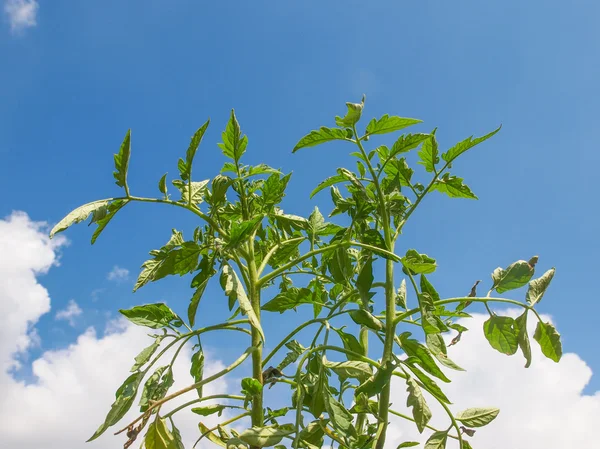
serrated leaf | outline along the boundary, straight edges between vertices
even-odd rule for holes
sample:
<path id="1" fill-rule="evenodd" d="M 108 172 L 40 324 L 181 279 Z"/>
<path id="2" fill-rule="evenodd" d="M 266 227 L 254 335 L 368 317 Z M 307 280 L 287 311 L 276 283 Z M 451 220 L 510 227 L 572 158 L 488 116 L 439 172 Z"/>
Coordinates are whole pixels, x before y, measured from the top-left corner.
<path id="1" fill-rule="evenodd" d="M 333 371 L 342 378 L 347 378 L 366 379 L 372 375 L 372 371 L 371 367 L 368 363 L 360 361 L 356 361 L 334 362 L 326 361 L 325 366 Z"/>
<path id="2" fill-rule="evenodd" d="M 534 267 L 524 260 L 520 260 L 511 264 L 506 269 L 498 268 L 492 273 L 493 287 L 499 293 L 503 293 L 510 290 L 522 287 L 530 280 L 534 273 Z"/>
<path id="3" fill-rule="evenodd" d="M 433 185 L 433 189 L 446 194 L 452 198 L 457 198 L 478 199 L 477 197 L 470 189 L 467 185 L 463 183 L 463 178 L 452 176 L 448 173 L 445 173 L 442 178 L 437 180 Z"/>
<path id="4" fill-rule="evenodd" d="M 435 137 L 435 129 L 432 133 L 430 138 L 424 141 L 421 150 L 417 153 L 420 159 L 418 163 L 424 166 L 427 172 L 435 172 L 435 165 L 439 162 L 438 147 L 437 141 Z"/>
<path id="5" fill-rule="evenodd" d="M 112 173 L 116 181 L 115 183 L 120 187 L 124 187 L 127 191 L 127 174 L 130 156 L 131 148 L 131 130 L 129 129 L 126 134 L 120 148 L 119 153 L 114 155 L 115 172 Z"/>
<path id="6" fill-rule="evenodd" d="M 98 226 L 94 232 L 91 239 L 91 242 L 93 245 L 100 234 L 120 209 L 126 205 L 130 200 L 126 200 L 119 199 L 113 201 L 106 206 L 99 209 L 94 210 L 92 214 L 92 219 L 90 225 L 95 222 Z"/>
<path id="7" fill-rule="evenodd" d="M 94 440 L 104 433 L 108 428 L 115 424 L 127 413 L 134 401 L 139 386 L 144 376 L 144 372 L 136 372 L 128 377 L 119 388 L 115 394 L 116 398 L 109 412 L 106 417 L 105 422 L 99 427 L 91 438 L 87 442 Z"/>
<path id="8" fill-rule="evenodd" d="M 223 142 L 218 144 L 225 156 L 235 161 L 237 164 L 244 153 L 246 149 L 248 141 L 247 136 L 242 135 L 240 126 L 235 115 L 235 111 L 232 109 L 230 117 L 226 129 L 222 134 Z"/>
<path id="9" fill-rule="evenodd" d="M 401 347 L 409 357 L 415 357 L 421 367 L 427 372 L 445 382 L 450 382 L 446 375 L 440 370 L 431 354 L 426 346 L 423 345 L 415 339 L 408 338 L 411 334 L 409 332 L 405 332 L 399 336 L 399 342 Z"/>
<path id="10" fill-rule="evenodd" d="M 177 449 L 175 438 L 167 427 L 164 419 L 158 419 L 150 423 L 144 441 L 145 449 Z"/>
<path id="11" fill-rule="evenodd" d="M 423 134 L 419 133 L 417 134 L 409 134 L 400 136 L 393 145 L 388 156 L 390 158 L 396 157 L 399 154 L 407 152 L 417 147 L 432 136 L 429 134 Z"/>
<path id="12" fill-rule="evenodd" d="M 206 193 L 209 180 L 205 180 L 201 181 L 188 183 L 177 179 L 172 181 L 172 184 L 179 190 L 181 194 L 181 199 L 178 201 L 190 204 L 201 204 L 204 200 Z"/>
<path id="13" fill-rule="evenodd" d="M 383 134 L 397 131 L 422 122 L 422 120 L 392 116 L 385 114 L 379 119 L 372 119 L 367 126 L 366 131 L 367 135 L 378 134 Z"/>
<path id="14" fill-rule="evenodd" d="M 459 421 L 464 425 L 468 427 L 482 427 L 488 424 L 495 419 L 498 415 L 500 411 L 498 408 L 470 408 L 460 412 L 454 418 Z"/>
<path id="15" fill-rule="evenodd" d="M 153 343 L 149 346 L 143 349 L 135 358 L 135 362 L 130 371 L 131 373 L 136 371 L 149 361 L 152 356 L 156 351 L 160 345 L 161 342 L 164 337 L 162 336 L 158 336 Z"/>
<path id="16" fill-rule="evenodd" d="M 191 360 L 190 374 L 194 380 L 194 384 L 200 382 L 203 378 L 204 361 L 205 359 L 202 348 L 200 348 L 192 355 Z M 198 397 L 202 399 L 202 386 L 197 388 Z"/>
<path id="17" fill-rule="evenodd" d="M 509 355 L 515 354 L 518 348 L 518 333 L 515 327 L 515 321 L 513 318 L 494 315 L 485 321 L 483 327 L 485 337 L 493 348 L 504 354 Z"/>
<path id="18" fill-rule="evenodd" d="M 420 434 L 422 433 L 432 416 L 432 414 L 428 406 L 420 388 L 416 382 L 412 377 L 408 376 L 406 379 L 408 395 L 407 402 L 407 407 L 412 407 L 412 414 Z"/>
<path id="19" fill-rule="evenodd" d="M 295 340 L 291 340 L 284 345 L 290 350 L 286 355 L 282 361 L 277 367 L 280 372 L 284 370 L 289 365 L 296 362 L 299 357 L 306 349 Z"/>
<path id="20" fill-rule="evenodd" d="M 277 445 L 284 437 L 294 433 L 294 425 L 284 425 L 282 426 L 276 426 L 254 427 L 245 430 L 239 434 L 238 439 L 253 447 L 269 447 Z"/>
<path id="21" fill-rule="evenodd" d="M 156 401 L 165 397 L 168 390 L 174 383 L 173 374 L 170 366 L 166 365 L 159 368 L 149 377 L 144 385 L 139 404 L 141 413 L 147 411 L 152 401 Z"/>
<path id="22" fill-rule="evenodd" d="M 173 437 L 175 441 L 174 448 L 172 449 L 185 449 L 180 431 L 179 430 L 176 426 L 171 418 L 172 431 Z"/>
<path id="23" fill-rule="evenodd" d="M 312 131 L 298 142 L 292 151 L 293 153 L 300 149 L 317 145 L 336 140 L 348 140 L 348 136 L 346 130 L 342 129 L 322 127 L 318 130 Z"/>
<path id="24" fill-rule="evenodd" d="M 439 400 L 448 404 L 451 404 L 451 402 L 444 393 L 434 380 L 430 378 L 424 373 L 416 366 L 412 364 L 407 364 L 407 366 L 415 376 L 417 378 L 419 386 L 423 388 Z"/>
<path id="25" fill-rule="evenodd" d="M 50 238 L 53 238 L 55 234 L 62 232 L 72 225 L 86 220 L 92 213 L 105 207 L 113 200 L 111 199 L 104 199 L 85 204 L 73 210 L 53 227 L 49 235 Z"/>
<path id="26" fill-rule="evenodd" d="M 259 332 L 264 342 L 265 338 L 260 322 L 255 313 L 251 303 L 239 279 L 237 274 L 229 265 L 225 264 L 223 267 L 223 271 L 222 286 L 227 296 L 230 297 L 235 296 L 240 307 L 243 313 L 247 315 L 251 326 Z"/>
<path id="27" fill-rule="evenodd" d="M 447 441 L 448 433 L 447 431 L 436 431 L 428 439 L 425 444 L 424 449 L 445 449 Z"/>
<path id="28" fill-rule="evenodd" d="M 534 339 L 538 342 L 544 355 L 548 358 L 556 362 L 559 362 L 562 356 L 562 345 L 560 339 L 560 335 L 552 324 L 548 322 L 544 323 L 538 321 L 534 335 Z"/>
<path id="29" fill-rule="evenodd" d="M 222 412 L 226 407 L 225 405 L 217 404 L 211 404 L 205 406 L 192 408 L 191 411 L 196 414 L 203 416 L 208 416 L 213 414 L 218 413 L 220 417 Z"/>
<path id="30" fill-rule="evenodd" d="M 525 368 L 527 368 L 531 365 L 532 357 L 530 343 L 529 338 L 527 332 L 527 316 L 528 310 L 526 309 L 520 316 L 515 319 L 515 328 L 517 332 L 517 336 L 518 344 L 523 354 L 526 359 L 526 363 Z"/>
<path id="31" fill-rule="evenodd" d="M 311 192 L 310 197 L 311 198 L 315 195 L 322 190 L 326 188 L 334 185 L 338 183 L 345 182 L 346 178 L 340 174 L 329 177 L 320 183 L 318 185 L 315 189 Z"/>
<path id="32" fill-rule="evenodd" d="M 437 267 L 435 259 L 431 258 L 425 254 L 419 254 L 415 249 L 409 249 L 404 257 L 402 257 L 401 261 L 404 267 L 410 270 L 415 274 L 429 274 L 434 272 Z"/>
<path id="33" fill-rule="evenodd" d="M 190 301 L 188 308 L 188 319 L 191 327 L 194 327 L 197 309 L 201 298 L 209 281 L 216 272 L 214 268 L 214 257 L 204 255 L 198 267 L 199 271 L 192 281 L 191 286 L 196 289 Z"/>
<path id="34" fill-rule="evenodd" d="M 227 243 L 227 248 L 234 248 L 238 246 L 243 242 L 249 238 L 259 222 L 262 220 L 263 216 L 257 216 L 250 220 L 239 222 L 233 222 L 230 232 L 229 240 Z"/>
<path id="35" fill-rule="evenodd" d="M 460 142 L 446 152 L 442 154 L 442 159 L 448 163 L 450 163 L 463 153 L 482 142 L 490 138 L 498 132 L 501 128 L 501 126 L 495 130 L 481 137 L 473 139 L 473 136 L 472 136 Z"/>
<path id="36" fill-rule="evenodd" d="M 357 437 L 357 432 L 352 423 L 354 418 L 350 412 L 329 393 L 325 393 L 324 403 L 325 409 L 329 415 L 330 421 L 336 431 L 341 432 L 346 436 L 353 437 Z"/>
<path id="37" fill-rule="evenodd" d="M 154 304 L 148 304 L 134 307 L 131 309 L 121 309 L 118 311 L 130 321 L 138 325 L 156 329 L 162 328 L 171 325 L 177 327 L 181 326 L 183 324 L 180 318 L 164 303 L 158 303 Z"/>
<path id="38" fill-rule="evenodd" d="M 261 309 L 266 311 L 283 313 L 284 311 L 296 308 L 301 304 L 311 304 L 314 302 L 313 297 L 313 292 L 307 288 L 299 288 L 293 287 L 277 295 L 271 300 L 264 304 Z"/>
<path id="39" fill-rule="evenodd" d="M 207 120 L 194 134 L 191 138 L 189 146 L 186 152 L 186 158 L 183 162 L 179 168 L 180 172 L 180 176 L 183 181 L 188 181 L 191 176 L 193 160 L 204 135 L 209 125 L 210 121 L 211 120 Z"/>
<path id="40" fill-rule="evenodd" d="M 556 269 L 552 268 L 547 271 L 539 278 L 530 281 L 528 290 L 526 294 L 526 300 L 529 305 L 533 306 L 539 302 L 540 302 L 544 294 L 555 274 L 555 270 Z"/>

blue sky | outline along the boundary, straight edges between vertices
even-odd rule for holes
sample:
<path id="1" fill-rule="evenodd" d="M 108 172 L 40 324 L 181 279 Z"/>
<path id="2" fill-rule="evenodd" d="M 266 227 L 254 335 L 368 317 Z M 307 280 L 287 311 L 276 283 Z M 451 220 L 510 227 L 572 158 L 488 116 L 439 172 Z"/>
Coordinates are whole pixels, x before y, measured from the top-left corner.
<path id="1" fill-rule="evenodd" d="M 12 29 L 6 13 L 0 31 L 0 192 L 0 218 L 16 210 L 27 212 L 32 220 L 54 223 L 74 207 L 95 199 L 120 195 L 112 179 L 112 158 L 128 128 L 133 129 L 129 183 L 135 193 L 157 196 L 156 182 L 165 171 L 175 175 L 177 159 L 184 154 L 191 134 L 210 116 L 212 122 L 196 158 L 195 173 L 201 180 L 215 176 L 224 159 L 216 145 L 232 107 L 249 139 L 247 163 L 264 162 L 294 174 L 283 206 L 287 212 L 306 216 L 316 204 L 324 212 L 331 210 L 327 193 L 309 201 L 308 191 L 342 164 L 351 164 L 347 146 L 331 144 L 290 154 L 297 140 L 315 127 L 333 125 L 333 117 L 345 111 L 344 103 L 367 95 L 365 119 L 386 113 L 423 119 L 417 130 L 426 132 L 436 127 L 442 149 L 472 134 L 482 135 L 503 124 L 502 132 L 455 163 L 454 174 L 464 177 L 480 201 L 456 200 L 432 194 L 407 227 L 397 249 L 415 248 L 438 259 L 439 270 L 432 279 L 444 297 L 466 293 L 476 278 L 488 285 L 492 269 L 539 254 L 539 273 L 555 265 L 557 273 L 539 309 L 552 316 L 562 335 L 565 352 L 576 352 L 596 373 L 600 371 L 600 353 L 591 337 L 600 309 L 594 286 L 597 274 L 598 232 L 597 133 L 600 68 L 599 3 L 590 1 L 414 2 L 382 1 L 281 2 L 121 1 L 39 1 L 34 25 Z M 172 228 L 193 229 L 193 218 L 170 208 L 136 204 L 123 210 L 91 248 L 91 230 L 82 224 L 66 233 L 71 245 L 61 250 L 61 265 L 39 279 L 52 295 L 52 312 L 41 317 L 36 327 L 42 344 L 29 352 L 29 358 L 71 344 L 89 325 L 101 328 L 117 309 L 145 302 L 165 301 L 183 311 L 190 296 L 189 279 L 169 279 L 131 294 L 132 284 L 148 251 L 166 242 Z M 206 315 L 224 313 L 224 298 L 216 282 L 201 308 Z M 72 326 L 54 316 L 73 299 L 83 311 Z M 107 276 L 115 265 L 131 271 L 128 279 L 108 281 Z M 584 391 L 600 390 L 600 377 L 595 375 Z M 214 344 L 234 345 L 229 340 L 214 340 Z M 524 298 L 524 290 L 507 297 Z M 390 137 L 369 143 L 392 142 Z M 28 377 L 27 366 L 19 376 Z"/>

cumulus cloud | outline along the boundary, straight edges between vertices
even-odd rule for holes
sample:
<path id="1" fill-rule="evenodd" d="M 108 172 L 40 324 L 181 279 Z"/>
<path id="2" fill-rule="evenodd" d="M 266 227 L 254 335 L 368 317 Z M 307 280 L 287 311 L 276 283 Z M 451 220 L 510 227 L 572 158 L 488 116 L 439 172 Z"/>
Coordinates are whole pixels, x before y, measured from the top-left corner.
<path id="1" fill-rule="evenodd" d="M 75 326 L 75 318 L 79 316 L 83 313 L 82 309 L 79 306 L 74 300 L 70 300 L 66 308 L 57 312 L 55 316 L 55 320 L 64 320 L 68 321 L 71 326 Z"/>
<path id="2" fill-rule="evenodd" d="M 122 281 L 128 279 L 129 275 L 129 270 L 115 265 L 111 271 L 107 274 L 107 279 L 111 281 L 115 281 L 117 282 Z"/>
<path id="3" fill-rule="evenodd" d="M 85 446 L 91 449 L 110 449 L 123 445 L 124 436 L 114 437 L 110 430 L 92 443 L 84 443 L 104 420 L 114 398 L 114 392 L 128 375 L 135 356 L 152 341 L 147 335 L 149 329 L 138 327 L 124 320 L 110 321 L 104 335 L 100 336 L 94 328 L 89 328 L 65 349 L 47 351 L 31 363 L 33 381 L 27 382 L 14 379 L 13 370 L 19 367 L 15 357 L 22 355 L 38 341 L 34 326 L 41 316 L 50 311 L 50 298 L 47 290 L 39 284 L 36 276 L 47 272 L 57 261 L 57 251 L 66 242 L 61 236 L 49 241 L 45 223 L 32 222 L 25 213 L 14 213 L 0 222 L 0 302 L 4 309 L 0 317 L 0 431 L 3 447 L 18 447 L 22 449 L 79 449 Z M 190 385 L 192 381 L 189 371 L 190 347 L 185 347 L 174 367 L 175 389 Z M 197 418 L 186 412 L 174 417 L 188 448 L 198 436 Z M 211 384 L 206 390 L 206 394 L 227 391 L 225 380 Z M 220 361 L 212 361 L 205 366 L 208 375 L 224 368 Z M 140 409 L 134 406 L 123 421 L 123 425 L 135 418 Z M 189 395 L 171 402 L 167 410 L 190 399 Z M 164 365 L 172 355 L 170 350 L 158 363 Z M 207 425 L 216 424 L 210 416 L 206 421 Z"/>
<path id="4" fill-rule="evenodd" d="M 501 410 L 499 415 L 489 426 L 479 429 L 471 440 L 473 448 L 499 449 L 503 448 L 520 449 L 540 448 L 553 449 L 576 449 L 589 446 L 597 438 L 595 426 L 600 422 L 600 391 L 591 396 L 581 393 L 592 377 L 592 370 L 577 354 L 566 353 L 558 364 L 544 357 L 537 343 L 532 338 L 533 361 L 530 368 L 524 369 L 525 359 L 519 354 L 510 357 L 493 350 L 483 335 L 483 323 L 489 316 L 474 314 L 472 319 L 459 320 L 459 323 L 469 328 L 459 343 L 449 349 L 449 356 L 467 372 L 444 370 L 453 383 L 441 385 L 448 397 L 454 403 L 450 407 L 454 413 L 473 407 L 497 407 Z M 432 431 L 427 429 L 423 436 L 419 435 L 414 424 L 398 418 L 394 419 L 389 439 L 389 447 L 396 447 L 402 440 L 425 441 Z M 406 406 L 406 385 L 399 379 L 393 383 L 393 409 L 412 417 L 411 411 Z M 440 429 L 448 429 L 449 423 L 444 411 L 431 397 L 426 397 L 434 416 L 429 424 Z M 532 315 L 528 320 L 529 334 L 532 335 L 536 324 Z M 517 310 L 497 311 L 502 315 L 517 316 Z M 448 449 L 458 448 L 457 440 L 449 440 Z M 541 316 L 546 321 L 551 321 L 549 316 Z"/>
<path id="5" fill-rule="evenodd" d="M 37 16 L 39 5 L 36 0 L 5 0 L 4 9 L 9 21 L 12 32 L 19 32 L 37 25 Z"/>

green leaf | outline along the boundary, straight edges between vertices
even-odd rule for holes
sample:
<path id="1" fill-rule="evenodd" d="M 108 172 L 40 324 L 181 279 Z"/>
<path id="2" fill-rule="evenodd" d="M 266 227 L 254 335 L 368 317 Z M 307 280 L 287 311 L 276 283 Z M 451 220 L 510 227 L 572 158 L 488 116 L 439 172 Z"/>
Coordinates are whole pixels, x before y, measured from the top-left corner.
<path id="1" fill-rule="evenodd" d="M 457 157 L 471 148 L 488 139 L 497 133 L 501 128 L 501 126 L 495 130 L 484 136 L 473 139 L 473 136 L 472 136 L 460 142 L 446 152 L 442 154 L 442 159 L 448 163 L 453 162 Z"/>
<path id="2" fill-rule="evenodd" d="M 372 263 L 373 261 L 372 257 L 368 257 L 367 259 L 361 268 L 359 275 L 358 274 L 356 285 L 364 305 L 368 303 L 371 297 L 370 290 L 372 286 L 374 278 L 373 275 Z"/>
<path id="3" fill-rule="evenodd" d="M 515 319 L 515 327 L 517 334 L 518 344 L 523 354 L 526 359 L 526 363 L 525 368 L 527 368 L 531 365 L 532 357 L 530 343 L 529 338 L 527 332 L 527 316 L 528 310 L 526 309 L 519 317 Z"/>
<path id="4" fill-rule="evenodd" d="M 451 176 L 449 173 L 445 173 L 442 178 L 437 180 L 433 186 L 433 189 L 447 194 L 450 198 L 457 198 L 478 199 L 477 197 L 470 189 L 467 185 L 463 183 L 463 179 L 455 176 Z"/>
<path id="5" fill-rule="evenodd" d="M 207 427 L 202 423 L 201 422 L 198 424 L 199 430 L 201 435 L 205 435 L 208 440 L 217 445 L 222 447 L 226 447 L 228 445 L 227 444 Z"/>
<path id="6" fill-rule="evenodd" d="M 211 120 L 207 120 L 194 134 L 191 138 L 190 144 L 186 153 L 186 158 L 184 162 L 182 159 L 179 168 L 180 172 L 180 176 L 183 181 L 188 181 L 191 176 L 193 160 L 204 135 L 209 125 L 210 121 Z"/>
<path id="7" fill-rule="evenodd" d="M 165 173 L 160 179 L 158 184 L 158 188 L 161 193 L 167 197 L 167 189 L 166 178 L 168 173 Z"/>
<path id="8" fill-rule="evenodd" d="M 347 350 L 354 352 L 361 355 L 364 351 L 362 346 L 354 335 L 343 331 L 343 328 L 338 329 L 332 328 L 336 331 L 343 343 L 343 347 Z M 357 357 L 347 354 L 348 360 L 357 360 Z"/>
<path id="9" fill-rule="evenodd" d="M 207 190 L 207 186 L 210 180 L 206 180 L 195 182 L 188 183 L 177 179 L 172 181 L 172 184 L 179 190 L 181 194 L 181 198 L 179 202 L 194 204 L 198 205 L 202 203 L 206 194 Z M 191 195 L 189 194 L 191 189 Z"/>
<path id="10" fill-rule="evenodd" d="M 86 220 L 93 212 L 106 207 L 113 199 L 104 199 L 85 204 L 72 211 L 54 226 L 48 237 L 53 238 L 55 234 L 62 232 L 72 225 Z"/>
<path id="11" fill-rule="evenodd" d="M 155 341 L 149 346 L 143 349 L 135 358 L 135 362 L 130 371 L 131 373 L 136 371 L 149 361 L 152 356 L 156 351 L 160 345 L 161 342 L 164 337 L 163 335 L 156 337 Z"/>
<path id="12" fill-rule="evenodd" d="M 211 204 L 214 205 L 219 204 L 226 200 L 226 193 L 230 186 L 232 185 L 233 181 L 230 177 L 223 175 L 219 174 L 213 179 L 211 187 L 212 189 Z"/>
<path id="13" fill-rule="evenodd" d="M 346 102 L 347 110 L 346 116 L 342 118 L 338 116 L 335 117 L 335 121 L 338 126 L 346 128 L 349 128 L 353 126 L 360 120 L 365 100 L 364 94 L 360 103 L 352 103 Z"/>
<path id="14" fill-rule="evenodd" d="M 438 150 L 438 146 L 437 141 L 435 137 L 435 129 L 432 133 L 430 138 L 424 142 L 421 149 L 418 153 L 420 160 L 418 163 L 424 166 L 427 172 L 435 172 L 435 166 L 439 161 Z"/>
<path id="15" fill-rule="evenodd" d="M 185 449 L 183 443 L 181 434 L 179 430 L 175 425 L 172 419 L 171 417 L 172 433 L 175 441 L 174 448 L 172 449 Z"/>
<path id="16" fill-rule="evenodd" d="M 432 136 L 429 134 L 423 134 L 419 133 L 417 134 L 409 134 L 400 136 L 396 142 L 393 145 L 390 152 L 388 157 L 391 158 L 395 157 L 399 154 L 407 152 L 417 147 Z"/>
<path id="17" fill-rule="evenodd" d="M 346 178 L 340 174 L 329 177 L 320 183 L 318 185 L 315 189 L 311 192 L 310 197 L 311 198 L 315 195 L 322 190 L 326 188 L 334 185 L 338 183 L 345 182 Z"/>
<path id="18" fill-rule="evenodd" d="M 144 441 L 146 449 L 177 449 L 175 438 L 167 427 L 164 419 L 158 419 L 150 423 Z"/>
<path id="19" fill-rule="evenodd" d="M 383 323 L 369 312 L 363 309 L 354 309 L 349 312 L 350 316 L 355 323 L 373 330 L 377 332 L 384 328 Z"/>
<path id="20" fill-rule="evenodd" d="M 406 301 L 407 295 L 406 285 L 406 281 L 407 280 L 403 279 L 400 286 L 397 290 L 396 297 L 396 304 L 404 309 L 407 309 L 407 305 Z"/>
<path id="21" fill-rule="evenodd" d="M 242 134 L 240 126 L 235 115 L 235 111 L 232 109 L 229 121 L 224 132 L 222 134 L 223 143 L 217 144 L 221 148 L 224 155 L 238 163 L 245 151 L 248 143 L 248 138 Z"/>
<path id="22" fill-rule="evenodd" d="M 179 328 L 182 324 L 181 320 L 165 303 L 157 303 L 155 304 L 148 304 L 134 307 L 131 309 L 120 309 L 119 312 L 124 315 L 127 319 L 135 324 L 152 328 L 157 329 L 172 325 Z"/>
<path id="23" fill-rule="evenodd" d="M 257 426 L 245 430 L 239 434 L 238 439 L 253 447 L 268 447 L 277 445 L 283 438 L 294 433 L 294 426 L 290 424 L 290 425 L 277 426 L 255 427 Z"/>
<path id="24" fill-rule="evenodd" d="M 300 288 L 292 287 L 287 290 L 277 295 L 271 300 L 264 304 L 261 308 L 263 310 L 273 312 L 278 312 L 282 313 L 287 310 L 294 309 L 301 304 L 309 304 L 314 303 L 313 296 L 313 292 L 307 288 Z"/>
<path id="25" fill-rule="evenodd" d="M 451 404 L 451 402 L 444 393 L 434 380 L 428 377 L 427 375 L 420 371 L 417 366 L 407 363 L 406 366 L 408 367 L 418 380 L 417 382 L 419 386 L 423 388 L 439 400 L 448 404 Z"/>
<path id="26" fill-rule="evenodd" d="M 420 282 L 421 292 L 423 293 L 427 293 L 430 297 L 432 301 L 436 302 L 440 300 L 440 298 L 439 294 L 433 286 L 426 277 L 422 274 L 420 278 Z"/>
<path id="27" fill-rule="evenodd" d="M 195 407 L 191 409 L 192 412 L 199 415 L 204 416 L 208 416 L 217 413 L 221 416 L 222 412 L 226 407 L 225 405 L 215 404 L 210 404 L 210 405 L 199 407 Z"/>
<path id="28" fill-rule="evenodd" d="M 331 423 L 336 430 L 342 432 L 344 436 L 357 437 L 357 432 L 352 423 L 354 418 L 350 412 L 329 393 L 325 394 L 325 402 L 324 400 L 325 409 L 329 415 Z"/>
<path id="29" fill-rule="evenodd" d="M 532 306 L 540 302 L 544 294 L 555 274 L 555 270 L 556 269 L 552 268 L 547 271 L 539 278 L 533 280 L 529 283 L 529 287 L 526 296 L 527 303 Z"/>
<path id="30" fill-rule="evenodd" d="M 548 322 L 546 323 L 538 322 L 534 335 L 534 339 L 538 342 L 544 355 L 554 361 L 558 363 L 562 356 L 562 345 L 560 339 L 560 335 L 552 324 Z"/>
<path id="31" fill-rule="evenodd" d="M 144 372 L 137 372 L 130 375 L 119 388 L 116 393 L 116 398 L 109 412 L 106 417 L 105 422 L 99 427 L 91 438 L 87 442 L 94 440 L 104 433 L 107 429 L 118 422 L 127 412 L 131 407 L 134 401 L 139 386 L 144 376 Z"/>
<path id="32" fill-rule="evenodd" d="M 498 415 L 500 411 L 498 408 L 470 408 L 460 412 L 454 418 L 459 421 L 464 425 L 468 427 L 482 427 L 488 424 L 495 419 Z"/>
<path id="33" fill-rule="evenodd" d="M 392 178 L 397 178 L 401 186 L 412 186 L 411 181 L 414 170 L 409 167 L 405 159 L 405 158 L 391 160 L 385 167 L 384 170 L 387 175 Z"/>
<path id="34" fill-rule="evenodd" d="M 261 190 L 263 194 L 261 200 L 263 204 L 263 209 L 267 212 L 272 209 L 273 206 L 280 203 L 285 195 L 285 190 L 291 177 L 291 173 L 281 177 L 279 174 L 273 174 L 266 179 L 263 184 Z"/>
<path id="35" fill-rule="evenodd" d="M 417 442 L 403 442 L 405 443 L 401 443 L 397 448 L 398 449 L 409 447 L 413 447 L 418 445 L 421 443 Z"/>
<path id="36" fill-rule="evenodd" d="M 507 269 L 498 268 L 492 273 L 493 287 L 499 293 L 503 293 L 507 291 L 521 287 L 528 283 L 534 273 L 534 267 L 524 260 L 520 260 L 510 265 Z"/>
<path id="37" fill-rule="evenodd" d="M 420 388 L 417 383 L 412 377 L 408 376 L 406 379 L 408 395 L 407 402 L 407 407 L 412 407 L 412 413 L 419 432 L 422 433 L 432 416 L 432 414 L 428 406 Z"/>
<path id="38" fill-rule="evenodd" d="M 384 387 L 389 383 L 396 366 L 390 362 L 386 362 L 383 366 L 378 369 L 376 373 L 358 387 L 355 391 L 355 395 L 364 394 L 368 397 L 371 397 L 381 393 Z"/>
<path id="39" fill-rule="evenodd" d="M 227 264 L 225 264 L 222 271 L 223 275 L 221 279 L 221 284 L 226 294 L 230 298 L 235 297 L 243 313 L 247 315 L 251 326 L 259 332 L 264 342 L 265 338 L 260 322 L 255 313 L 251 303 L 246 294 L 236 272 Z"/>
<path id="40" fill-rule="evenodd" d="M 293 153 L 300 149 L 317 145 L 336 140 L 348 140 L 348 135 L 345 129 L 342 129 L 322 127 L 318 130 L 312 131 L 298 142 L 292 151 Z"/>
<path id="41" fill-rule="evenodd" d="M 392 116 L 385 114 L 379 119 L 372 119 L 367 126 L 366 131 L 367 135 L 378 134 L 383 134 L 397 131 L 402 129 L 422 122 L 422 120 Z"/>
<path id="42" fill-rule="evenodd" d="M 257 216 L 250 220 L 232 223 L 232 227 L 230 232 L 229 241 L 227 244 L 227 248 L 234 248 L 238 246 L 249 238 L 259 222 L 262 220 L 263 216 Z"/>
<path id="43" fill-rule="evenodd" d="M 295 340 L 291 340 L 284 345 L 291 350 L 286 355 L 282 361 L 277 367 L 280 372 L 284 370 L 289 365 L 296 362 L 299 357 L 306 349 L 300 344 Z"/>
<path id="44" fill-rule="evenodd" d="M 130 156 L 131 147 L 130 143 L 131 137 L 131 130 L 129 129 L 126 134 L 120 148 L 119 153 L 114 155 L 114 162 L 116 171 L 113 173 L 117 186 L 126 188 L 127 196 L 129 196 L 127 185 L 127 174 Z"/>
<path id="45" fill-rule="evenodd" d="M 166 365 L 159 368 L 149 377 L 144 385 L 144 388 L 139 403 L 141 412 L 147 411 L 150 406 L 151 402 L 159 400 L 165 397 L 168 390 L 174 383 L 173 374 L 170 366 Z"/>
<path id="46" fill-rule="evenodd" d="M 258 380 L 253 378 L 248 377 L 242 379 L 241 383 L 242 391 L 247 394 L 251 396 L 255 396 L 260 394 L 263 389 L 262 384 Z"/>
<path id="47" fill-rule="evenodd" d="M 406 254 L 401 260 L 401 261 L 405 268 L 411 271 L 415 274 L 426 274 L 433 273 L 437 268 L 435 259 L 431 258 L 425 254 L 419 254 L 415 249 L 409 249 Z"/>
<path id="48" fill-rule="evenodd" d="M 518 348 L 518 332 L 515 326 L 515 321 L 513 318 L 494 315 L 484 322 L 484 334 L 492 347 L 497 350 L 507 355 L 511 355 L 515 354 Z"/>
<path id="49" fill-rule="evenodd" d="M 334 362 L 326 361 L 325 366 L 333 371 L 341 378 L 347 378 L 366 379 L 372 375 L 372 371 L 371 367 L 368 363 L 360 361 L 356 361 Z"/>
<path id="50" fill-rule="evenodd" d="M 415 357 L 421 367 L 427 372 L 445 382 L 451 382 L 449 380 L 436 364 L 427 347 L 418 342 L 417 340 L 409 338 L 411 332 L 405 332 L 399 336 L 399 342 L 401 347 L 409 357 Z"/>
<path id="51" fill-rule="evenodd" d="M 436 431 L 428 439 L 425 444 L 424 449 L 445 449 L 446 447 L 447 439 L 448 435 L 448 431 Z"/>
<path id="52" fill-rule="evenodd" d="M 94 244 L 100 233 L 104 230 L 107 225 L 121 208 L 125 206 L 130 200 L 126 200 L 119 199 L 113 201 L 109 204 L 99 209 L 94 210 L 92 213 L 92 219 L 90 225 L 95 222 L 98 226 L 94 232 L 91 239 L 91 243 Z"/>
<path id="53" fill-rule="evenodd" d="M 192 355 L 191 360 L 190 374 L 194 380 L 194 384 L 200 382 L 203 378 L 204 361 L 205 359 L 202 348 L 200 348 Z M 202 386 L 197 388 L 198 397 L 202 399 Z"/>
<path id="54" fill-rule="evenodd" d="M 473 449 L 472 447 L 468 441 L 463 439 L 462 444 L 462 445 L 461 449 Z"/>
<path id="55" fill-rule="evenodd" d="M 195 323 L 195 319 L 199 303 L 209 281 L 216 272 L 214 268 L 214 257 L 204 256 L 203 257 L 198 267 L 199 271 L 192 281 L 191 286 L 196 289 L 190 301 L 188 308 L 188 319 L 191 327 L 193 327 Z"/>

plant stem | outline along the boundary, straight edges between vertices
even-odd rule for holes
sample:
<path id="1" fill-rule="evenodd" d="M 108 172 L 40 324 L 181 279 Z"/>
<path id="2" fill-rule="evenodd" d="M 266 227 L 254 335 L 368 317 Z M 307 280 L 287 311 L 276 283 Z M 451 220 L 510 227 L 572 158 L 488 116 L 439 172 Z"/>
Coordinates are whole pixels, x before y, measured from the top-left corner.
<path id="1" fill-rule="evenodd" d="M 415 419 L 391 409 L 390 408 L 389 413 L 402 418 L 410 421 L 415 422 Z M 435 431 L 440 431 L 440 430 L 429 425 L 425 425 L 425 427 Z M 457 436 L 448 434 L 448 437 L 459 440 Z"/>
<path id="2" fill-rule="evenodd" d="M 189 401 L 175 408 L 164 415 L 163 416 L 165 419 L 170 417 L 179 411 L 191 405 L 202 402 L 215 399 L 231 399 L 244 401 L 245 396 L 221 394 L 215 395 L 207 396 Z"/>

